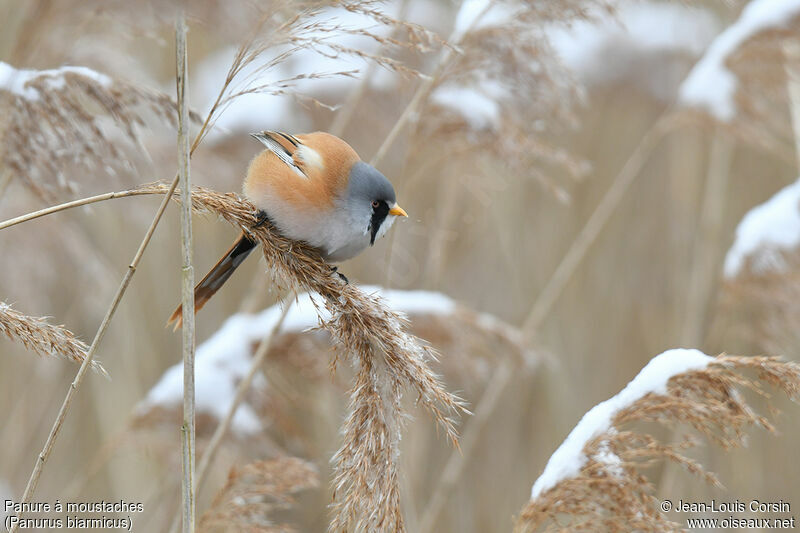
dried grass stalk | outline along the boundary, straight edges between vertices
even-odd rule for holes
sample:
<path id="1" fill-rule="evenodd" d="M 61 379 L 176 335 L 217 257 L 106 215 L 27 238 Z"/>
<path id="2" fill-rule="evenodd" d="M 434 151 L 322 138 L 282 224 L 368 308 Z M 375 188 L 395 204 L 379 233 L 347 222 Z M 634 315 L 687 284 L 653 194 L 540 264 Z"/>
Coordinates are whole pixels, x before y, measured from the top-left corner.
<path id="1" fill-rule="evenodd" d="M 294 502 L 293 495 L 302 490 L 319 486 L 317 471 L 311 464 L 296 458 L 285 457 L 266 461 L 258 461 L 239 468 L 232 468 L 226 483 L 203 516 L 200 522 L 200 530 L 205 532 L 228 531 L 271 533 L 295 531 L 289 525 L 274 523 L 269 515 L 275 511 L 289 508 Z"/>
<path id="2" fill-rule="evenodd" d="M 727 127 L 729 133 L 749 144 L 792 164 L 797 161 L 794 152 L 795 142 L 792 125 L 792 106 L 790 88 L 790 72 L 797 67 L 797 57 L 785 55 L 786 45 L 790 46 L 800 30 L 800 16 L 785 9 L 785 18 L 779 22 L 756 25 L 756 30 L 723 57 L 723 65 L 735 79 L 735 93 L 729 97 L 734 115 L 727 118 L 712 110 L 700 111 L 701 120 L 711 120 Z M 741 28 L 754 21 L 755 17 L 747 18 L 748 9 L 744 9 L 735 25 Z M 716 39 L 723 40 L 731 36 L 724 32 Z M 713 42 L 708 51 L 715 50 Z"/>
<path id="3" fill-rule="evenodd" d="M 738 389 L 749 389 L 765 396 L 763 386 L 769 386 L 795 400 L 800 399 L 800 365 L 773 357 L 743 357 L 722 355 L 716 358 L 704 369 L 677 374 L 669 380 L 666 395 L 650 393 L 615 414 L 609 429 L 589 440 L 583 448 L 584 464 L 577 475 L 565 478 L 552 487 L 543 491 L 527 504 L 517 522 L 515 532 L 544 531 L 683 531 L 681 526 L 669 520 L 659 512 L 653 485 L 640 471 L 656 461 L 670 460 L 711 483 L 720 486 L 716 477 L 684 454 L 684 450 L 696 445 L 695 439 L 687 436 L 675 444 L 663 444 L 650 435 L 638 433 L 624 427 L 636 422 L 656 422 L 671 426 L 682 424 L 690 426 L 699 434 L 726 449 L 742 445 L 747 428 L 759 426 L 773 432 L 774 428 L 766 418 L 756 414 Z"/>
<path id="4" fill-rule="evenodd" d="M 333 459 L 335 471 L 333 513 L 330 531 L 405 531 L 399 503 L 397 465 L 400 425 L 403 415 L 400 403 L 402 387 L 406 386 L 417 394 L 419 402 L 427 409 L 453 444 L 457 446 L 457 433 L 452 415 L 467 411 L 463 401 L 447 391 L 439 378 L 426 363 L 437 356 L 432 348 L 407 332 L 405 318 L 388 309 L 377 296 L 367 295 L 354 285 L 343 282 L 319 256 L 317 251 L 305 244 L 282 237 L 270 224 L 255 228 L 257 212 L 253 205 L 232 193 L 221 193 L 198 187 L 192 193 L 193 208 L 200 212 L 212 212 L 249 234 L 260 243 L 275 283 L 286 288 L 306 290 L 320 295 L 331 318 L 322 324 L 355 366 L 357 375 L 351 391 L 349 412 L 343 427 L 344 443 Z M 140 188 L 145 193 L 167 194 L 169 188 L 163 184 L 151 184 Z"/>
<path id="5" fill-rule="evenodd" d="M 333 110 L 334 108 L 298 90 L 298 85 L 307 80 L 347 77 L 357 77 L 361 72 L 356 68 L 331 72 L 303 72 L 287 78 L 266 80 L 262 75 L 293 57 L 297 52 L 312 51 L 327 59 L 344 57 L 360 60 L 406 76 L 418 76 L 419 72 L 388 56 L 401 50 L 409 50 L 422 53 L 430 51 L 433 47 L 445 44 L 432 32 L 419 25 L 399 20 L 380 11 L 381 2 L 374 0 L 355 2 L 336 0 L 326 4 L 318 4 L 296 12 L 296 5 L 286 9 L 286 5 L 279 2 L 263 13 L 261 20 L 244 44 L 239 47 L 225 79 L 226 88 L 218 101 L 220 111 L 212 117 L 211 125 L 234 99 L 244 94 L 289 95 L 317 106 Z M 344 23 L 330 12 L 339 9 L 372 20 L 372 24 L 354 27 Z M 342 44 L 342 37 L 361 37 L 380 45 L 378 53 L 371 53 L 362 49 Z M 295 14 L 287 18 L 278 13 L 282 10 Z M 281 23 L 272 25 L 273 19 L 282 19 Z M 263 33 L 267 38 L 259 37 Z"/>
<path id="6" fill-rule="evenodd" d="M 25 315 L 13 309 L 6 303 L 0 301 L 0 334 L 5 334 L 9 339 L 21 342 L 25 347 L 44 357 L 60 357 L 79 364 L 83 361 L 88 350 L 88 346 L 62 325 L 53 325 L 48 323 L 45 317 L 33 317 Z M 94 371 L 108 377 L 107 372 L 98 361 L 92 361 L 91 366 Z"/>
<path id="7" fill-rule="evenodd" d="M 154 116 L 169 124 L 175 124 L 176 109 L 174 100 L 165 94 L 118 80 L 84 67 L 63 67 L 59 69 L 37 71 L 19 70 L 0 62 L 0 107 L 4 115 L 0 122 L 0 160 L 12 175 L 45 200 L 52 201 L 62 192 L 76 192 L 78 184 L 67 177 L 71 169 L 84 170 L 100 169 L 105 173 L 131 169 L 132 163 L 122 147 L 142 147 L 139 129 L 149 117 Z M 120 135 L 108 128 L 113 125 Z"/>
<path id="8" fill-rule="evenodd" d="M 188 191 L 191 184 L 188 105 L 186 99 L 187 53 L 185 13 L 179 11 L 175 26 L 176 48 L 176 79 L 178 114 L 177 146 L 179 166 L 179 180 L 182 192 L 181 220 L 182 290 L 182 308 L 187 311 L 186 320 L 182 322 L 183 387 L 183 422 L 181 426 L 182 444 L 182 521 L 184 533 L 194 533 L 196 520 L 195 449 L 196 433 L 195 418 L 195 320 L 192 221 L 191 207 L 185 204 L 189 201 Z"/>

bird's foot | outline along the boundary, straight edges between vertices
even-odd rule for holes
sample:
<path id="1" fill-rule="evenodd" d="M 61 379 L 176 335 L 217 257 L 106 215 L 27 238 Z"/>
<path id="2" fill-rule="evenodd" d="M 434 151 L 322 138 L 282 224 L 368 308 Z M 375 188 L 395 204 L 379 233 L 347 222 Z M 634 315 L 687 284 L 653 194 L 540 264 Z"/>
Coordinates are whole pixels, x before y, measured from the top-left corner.
<path id="1" fill-rule="evenodd" d="M 348 279 L 345 275 L 338 271 L 338 267 L 336 266 L 331 266 L 331 272 L 337 274 L 341 280 L 343 280 L 345 284 L 349 284 L 349 280 Z"/>
<path id="2" fill-rule="evenodd" d="M 262 226 L 269 221 L 269 218 L 267 213 L 263 210 L 259 210 L 257 214 L 256 224 L 252 227 L 254 228 L 258 228 Z"/>

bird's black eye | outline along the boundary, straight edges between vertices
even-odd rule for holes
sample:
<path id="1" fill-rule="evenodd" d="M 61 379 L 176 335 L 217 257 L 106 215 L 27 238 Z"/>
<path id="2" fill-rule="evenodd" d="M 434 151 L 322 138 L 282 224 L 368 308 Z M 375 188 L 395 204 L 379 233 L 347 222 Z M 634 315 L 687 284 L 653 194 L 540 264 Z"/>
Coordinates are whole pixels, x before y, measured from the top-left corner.
<path id="1" fill-rule="evenodd" d="M 373 200 L 371 204 L 373 208 L 378 208 L 380 204 L 381 203 L 377 200 Z"/>

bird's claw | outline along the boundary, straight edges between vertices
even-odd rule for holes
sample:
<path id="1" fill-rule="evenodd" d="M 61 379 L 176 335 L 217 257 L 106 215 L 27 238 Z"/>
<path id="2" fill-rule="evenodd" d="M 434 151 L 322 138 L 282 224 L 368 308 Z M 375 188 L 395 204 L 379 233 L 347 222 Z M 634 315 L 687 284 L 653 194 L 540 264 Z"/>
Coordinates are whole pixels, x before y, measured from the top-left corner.
<path id="1" fill-rule="evenodd" d="M 341 280 L 343 280 L 345 284 L 349 284 L 349 280 L 348 279 L 345 275 L 338 271 L 338 267 L 336 266 L 331 266 L 331 272 L 337 274 Z"/>
<path id="2" fill-rule="evenodd" d="M 253 227 L 254 229 L 262 226 L 267 222 L 269 221 L 269 218 L 265 210 L 259 210 L 257 214 L 256 223 Z"/>

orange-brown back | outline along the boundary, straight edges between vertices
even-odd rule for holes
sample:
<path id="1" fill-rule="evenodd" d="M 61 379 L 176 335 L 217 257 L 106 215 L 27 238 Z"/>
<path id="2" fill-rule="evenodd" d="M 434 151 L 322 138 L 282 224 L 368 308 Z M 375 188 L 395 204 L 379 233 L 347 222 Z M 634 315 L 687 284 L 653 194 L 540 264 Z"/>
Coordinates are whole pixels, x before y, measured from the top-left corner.
<path id="1" fill-rule="evenodd" d="M 279 134 L 269 135 L 290 153 L 295 163 L 304 173 L 305 177 L 298 173 L 269 150 L 265 150 L 254 158 L 250 164 L 244 186 L 244 194 L 259 207 L 266 208 L 271 203 L 277 201 L 285 202 L 296 209 L 307 210 L 317 210 L 331 207 L 334 199 L 347 185 L 350 169 L 360 159 L 354 150 L 344 141 L 332 135 L 322 132 L 295 136 L 299 146 Z"/>

